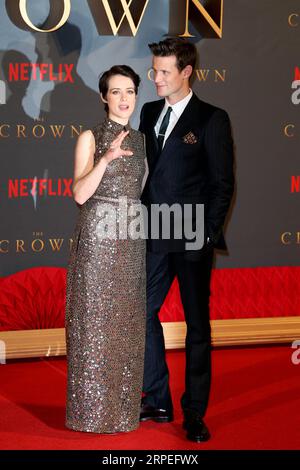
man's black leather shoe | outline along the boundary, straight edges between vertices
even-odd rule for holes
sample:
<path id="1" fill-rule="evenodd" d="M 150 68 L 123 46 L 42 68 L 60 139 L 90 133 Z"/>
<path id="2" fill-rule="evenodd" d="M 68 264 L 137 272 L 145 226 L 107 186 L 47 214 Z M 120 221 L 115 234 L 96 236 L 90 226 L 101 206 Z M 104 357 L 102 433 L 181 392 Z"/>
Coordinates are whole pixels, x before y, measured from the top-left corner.
<path id="1" fill-rule="evenodd" d="M 185 416 L 183 424 L 183 428 L 187 431 L 187 436 L 186 434 L 187 439 L 196 442 L 204 442 L 210 440 L 210 434 L 203 420 L 199 415 L 192 413 L 185 413 Z"/>
<path id="2" fill-rule="evenodd" d="M 152 406 L 146 404 L 142 404 L 141 406 L 140 417 L 140 421 L 145 421 L 150 420 L 161 423 L 174 421 L 173 420 L 173 412 L 169 410 L 161 409 L 156 408 Z"/>

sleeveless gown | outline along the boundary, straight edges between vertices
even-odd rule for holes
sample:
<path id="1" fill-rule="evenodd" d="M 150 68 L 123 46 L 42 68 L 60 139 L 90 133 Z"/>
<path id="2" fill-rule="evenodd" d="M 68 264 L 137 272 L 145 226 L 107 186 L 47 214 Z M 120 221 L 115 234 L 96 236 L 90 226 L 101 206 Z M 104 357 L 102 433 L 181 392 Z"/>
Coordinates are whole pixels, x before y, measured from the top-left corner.
<path id="1" fill-rule="evenodd" d="M 141 204 L 140 200 L 142 181 L 145 171 L 145 153 L 143 135 L 128 125 L 130 132 L 123 142 L 122 148 L 133 150 L 133 156 L 121 157 L 110 162 L 95 193 L 80 208 L 68 263 L 67 278 L 66 324 L 67 364 L 67 393 L 66 426 L 74 430 L 98 433 L 110 433 L 131 431 L 138 427 L 142 388 L 144 359 L 146 296 L 145 239 L 141 238 L 125 237 L 124 234 L 134 218 L 124 217 L 124 208 L 130 213 L 131 208 L 141 212 Z M 118 134 L 125 127 L 107 118 L 103 122 L 92 130 L 96 145 L 94 164 L 98 162 Z M 99 222 L 104 219 L 109 222 L 109 227 L 117 227 L 117 238 L 99 237 Z M 108 206 L 114 209 L 113 215 L 102 210 Z"/>

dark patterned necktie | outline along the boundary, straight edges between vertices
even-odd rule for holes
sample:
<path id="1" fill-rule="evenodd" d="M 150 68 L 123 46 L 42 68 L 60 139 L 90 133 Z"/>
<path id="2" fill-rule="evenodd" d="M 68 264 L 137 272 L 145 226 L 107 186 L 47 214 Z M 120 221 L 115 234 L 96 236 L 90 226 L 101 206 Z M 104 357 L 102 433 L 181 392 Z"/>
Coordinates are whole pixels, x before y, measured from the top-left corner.
<path id="1" fill-rule="evenodd" d="M 161 125 L 159 129 L 159 132 L 157 137 L 159 149 L 160 151 L 161 152 L 163 145 L 164 140 L 166 131 L 170 120 L 170 115 L 172 111 L 172 107 L 168 107 L 167 111 L 163 118 Z"/>

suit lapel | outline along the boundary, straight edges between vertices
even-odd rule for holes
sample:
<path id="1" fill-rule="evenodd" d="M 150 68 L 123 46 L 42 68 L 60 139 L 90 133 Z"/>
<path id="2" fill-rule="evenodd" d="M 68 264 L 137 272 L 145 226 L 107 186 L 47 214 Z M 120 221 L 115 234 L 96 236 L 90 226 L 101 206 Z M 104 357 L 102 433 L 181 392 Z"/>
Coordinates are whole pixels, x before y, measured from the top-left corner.
<path id="1" fill-rule="evenodd" d="M 166 141 L 163 151 L 166 147 L 172 140 L 174 137 L 181 136 L 186 129 L 188 129 L 195 124 L 195 115 L 199 106 L 199 100 L 194 93 L 180 117 Z"/>
<path id="2" fill-rule="evenodd" d="M 166 141 L 160 156 L 157 162 L 156 168 L 162 166 L 164 159 L 171 149 L 176 137 L 181 137 L 185 133 L 191 130 L 191 128 L 195 127 L 195 121 L 199 113 L 199 105 L 200 101 L 194 93 L 180 117 Z"/>

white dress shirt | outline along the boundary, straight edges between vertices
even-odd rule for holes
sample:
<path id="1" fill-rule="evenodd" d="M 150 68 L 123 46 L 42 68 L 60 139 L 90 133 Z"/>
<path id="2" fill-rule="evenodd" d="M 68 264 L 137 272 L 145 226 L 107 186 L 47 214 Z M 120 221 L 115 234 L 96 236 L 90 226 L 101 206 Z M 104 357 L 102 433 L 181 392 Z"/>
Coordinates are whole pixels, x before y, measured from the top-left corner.
<path id="1" fill-rule="evenodd" d="M 173 105 L 170 105 L 166 97 L 165 104 L 163 109 L 155 126 L 155 132 L 157 137 L 163 118 L 166 113 L 168 108 L 171 107 L 172 111 L 170 115 L 170 120 L 168 126 L 166 130 L 163 146 L 165 145 L 166 140 L 169 136 L 174 128 L 181 115 L 186 107 L 191 98 L 193 94 L 192 90 L 190 90 L 189 94 L 184 98 Z"/>

